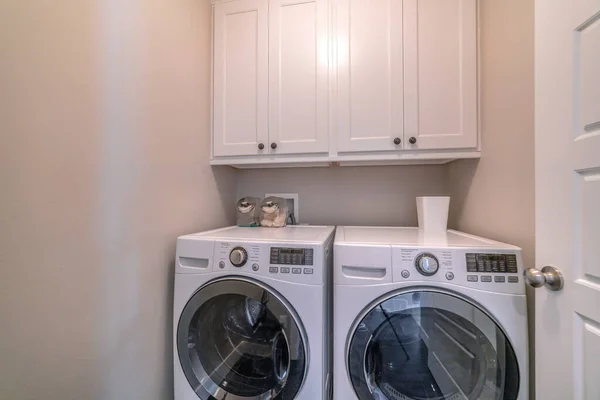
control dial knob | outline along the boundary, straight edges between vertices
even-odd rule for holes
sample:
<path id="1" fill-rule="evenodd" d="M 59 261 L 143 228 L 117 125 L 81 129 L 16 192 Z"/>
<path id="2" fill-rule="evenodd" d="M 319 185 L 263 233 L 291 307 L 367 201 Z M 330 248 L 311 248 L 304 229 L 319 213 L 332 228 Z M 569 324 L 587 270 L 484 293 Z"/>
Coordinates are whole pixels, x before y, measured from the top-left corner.
<path id="1" fill-rule="evenodd" d="M 231 250 L 229 257 L 231 264 L 235 266 L 236 267 L 241 267 L 247 263 L 248 257 L 247 251 L 242 247 L 235 247 L 235 248 Z"/>
<path id="2" fill-rule="evenodd" d="M 429 253 L 422 253 L 416 258 L 415 263 L 416 268 L 419 273 L 425 276 L 431 276 L 435 274 L 439 269 L 439 263 L 437 259 L 433 254 Z"/>

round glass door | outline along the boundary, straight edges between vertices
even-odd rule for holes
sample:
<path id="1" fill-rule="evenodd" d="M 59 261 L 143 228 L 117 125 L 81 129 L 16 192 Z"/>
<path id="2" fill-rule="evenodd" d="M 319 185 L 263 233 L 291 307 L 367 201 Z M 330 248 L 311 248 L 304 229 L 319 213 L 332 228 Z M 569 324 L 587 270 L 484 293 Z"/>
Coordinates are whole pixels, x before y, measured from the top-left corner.
<path id="1" fill-rule="evenodd" d="M 468 300 L 453 294 L 434 291 L 421 290 L 401 293 L 385 300 L 370 309 L 358 323 L 349 342 L 347 363 L 349 376 L 359 400 L 517 400 L 519 388 L 519 368 L 513 348 L 501 328 L 484 312 Z"/>
<path id="2" fill-rule="evenodd" d="M 267 287 L 254 281 L 237 278 L 229 278 L 212 282 L 196 292 L 186 305 L 179 320 L 177 336 L 177 347 L 180 361 L 186 378 L 201 400 L 225 399 L 232 400 L 242 399 L 249 400 L 293 399 L 303 383 L 306 367 L 306 341 L 295 314 L 283 298 Z"/>

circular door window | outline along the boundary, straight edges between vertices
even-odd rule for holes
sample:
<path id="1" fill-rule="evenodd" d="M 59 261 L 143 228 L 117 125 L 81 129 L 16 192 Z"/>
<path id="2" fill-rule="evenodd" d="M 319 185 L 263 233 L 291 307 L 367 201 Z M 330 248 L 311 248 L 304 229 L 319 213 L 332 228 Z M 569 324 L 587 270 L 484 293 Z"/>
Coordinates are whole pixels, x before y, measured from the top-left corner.
<path id="1" fill-rule="evenodd" d="M 304 379 L 306 367 L 306 346 L 303 332 L 299 326 L 297 317 L 290 307 L 276 292 L 261 284 L 249 280 L 229 278 L 212 282 L 196 292 L 186 305 L 179 320 L 177 336 L 177 349 L 183 370 L 191 386 L 201 400 L 226 399 L 293 399 L 300 389 Z"/>
<path id="2" fill-rule="evenodd" d="M 519 388 L 519 370 L 514 351 L 504 332 L 486 313 L 469 301 L 453 294 L 434 291 L 421 290 L 401 293 L 378 304 L 369 310 L 357 325 L 349 342 L 347 363 L 349 375 L 354 389 L 360 400 L 517 400 Z"/>

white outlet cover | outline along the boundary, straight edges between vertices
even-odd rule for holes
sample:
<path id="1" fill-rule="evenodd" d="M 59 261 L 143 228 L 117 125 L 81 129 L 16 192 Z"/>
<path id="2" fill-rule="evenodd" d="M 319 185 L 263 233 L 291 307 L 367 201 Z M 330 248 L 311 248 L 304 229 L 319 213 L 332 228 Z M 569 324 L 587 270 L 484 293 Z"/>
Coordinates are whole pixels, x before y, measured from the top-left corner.
<path id="1" fill-rule="evenodd" d="M 268 197 L 273 196 L 283 198 L 287 200 L 293 200 L 294 206 L 294 210 L 293 210 L 296 222 L 296 224 L 300 224 L 299 213 L 299 198 L 298 193 L 265 193 L 265 198 Z"/>

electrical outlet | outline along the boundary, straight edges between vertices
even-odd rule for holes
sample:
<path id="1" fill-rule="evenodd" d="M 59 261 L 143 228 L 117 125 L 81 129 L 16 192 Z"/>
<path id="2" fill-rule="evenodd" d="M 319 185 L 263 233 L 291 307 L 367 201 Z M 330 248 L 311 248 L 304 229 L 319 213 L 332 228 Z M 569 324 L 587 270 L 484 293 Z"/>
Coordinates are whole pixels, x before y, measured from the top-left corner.
<path id="1" fill-rule="evenodd" d="M 264 198 L 272 196 L 283 198 L 287 200 L 288 209 L 294 213 L 296 224 L 300 224 L 299 213 L 299 197 L 297 193 L 266 193 Z"/>

